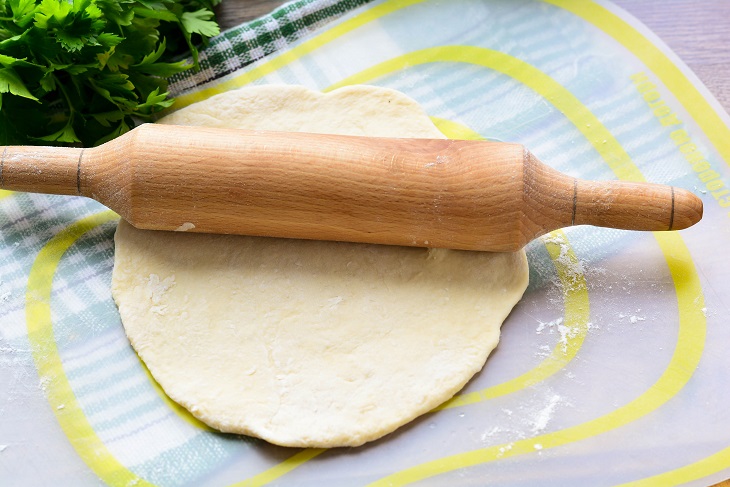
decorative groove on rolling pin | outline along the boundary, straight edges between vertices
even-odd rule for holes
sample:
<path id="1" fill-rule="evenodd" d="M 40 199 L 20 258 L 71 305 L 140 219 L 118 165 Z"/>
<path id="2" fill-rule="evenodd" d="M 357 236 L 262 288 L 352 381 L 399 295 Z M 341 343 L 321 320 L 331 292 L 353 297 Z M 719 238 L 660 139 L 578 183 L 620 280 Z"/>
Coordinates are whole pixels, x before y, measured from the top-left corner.
<path id="1" fill-rule="evenodd" d="M 81 165 L 82 159 L 85 149 L 86 148 L 82 148 L 78 158 L 77 167 L 76 181 L 77 183 L 77 194 L 81 196 Z"/>
<path id="2" fill-rule="evenodd" d="M 4 188 L 4 173 L 3 175 L 4 161 L 8 150 L 8 146 L 5 146 L 1 157 L 0 158 L 0 188 Z"/>
<path id="3" fill-rule="evenodd" d="M 671 231 L 673 227 L 674 218 L 675 210 L 675 196 L 674 187 L 670 185 L 671 193 L 671 206 L 670 221 L 668 231 Z"/>
<path id="4" fill-rule="evenodd" d="M 573 204 L 571 222 L 571 226 L 574 226 L 577 209 L 577 189 L 578 183 L 577 179 L 574 178 L 573 185 Z"/>

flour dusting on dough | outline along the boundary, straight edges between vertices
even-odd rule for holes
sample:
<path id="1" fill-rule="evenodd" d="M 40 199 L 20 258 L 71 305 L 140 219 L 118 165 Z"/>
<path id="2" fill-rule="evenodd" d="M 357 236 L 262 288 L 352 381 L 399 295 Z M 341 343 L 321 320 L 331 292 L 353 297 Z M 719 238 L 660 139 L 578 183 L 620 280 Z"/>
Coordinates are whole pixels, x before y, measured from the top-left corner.
<path id="1" fill-rule="evenodd" d="M 168 308 L 167 304 L 162 304 L 162 300 L 175 283 L 175 279 L 174 275 L 161 280 L 157 274 L 150 274 L 147 280 L 146 293 L 147 298 L 151 301 L 150 312 L 160 315 L 166 314 Z"/>
<path id="2" fill-rule="evenodd" d="M 160 304 L 163 298 L 175 283 L 175 276 L 172 275 L 161 280 L 158 274 L 150 274 L 147 280 L 146 294 L 148 299 L 155 304 Z"/>

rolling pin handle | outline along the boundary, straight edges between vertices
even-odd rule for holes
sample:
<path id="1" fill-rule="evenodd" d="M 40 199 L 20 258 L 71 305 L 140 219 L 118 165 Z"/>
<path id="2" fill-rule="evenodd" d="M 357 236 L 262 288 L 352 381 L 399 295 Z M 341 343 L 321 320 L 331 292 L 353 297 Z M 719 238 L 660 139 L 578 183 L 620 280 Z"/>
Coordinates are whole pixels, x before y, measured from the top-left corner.
<path id="1" fill-rule="evenodd" d="M 699 222 L 703 215 L 703 203 L 701 199 L 690 191 L 682 188 L 672 187 L 672 209 L 671 220 L 669 230 L 680 230 L 685 229 Z"/>
<path id="2" fill-rule="evenodd" d="M 703 210 L 702 200 L 692 193 L 684 189 L 666 185 L 617 181 L 596 181 L 576 180 L 574 192 L 574 210 L 573 224 L 578 225 L 584 224 L 630 230 L 651 231 L 662 231 L 681 230 L 692 226 L 702 218 Z"/>
<path id="3" fill-rule="evenodd" d="M 4 146 L 0 158 L 0 189 L 38 193 L 66 195 L 81 195 L 80 186 L 81 179 L 80 174 L 81 162 L 84 152 L 84 148 L 49 147 L 41 146 Z"/>
<path id="4" fill-rule="evenodd" d="M 703 201 L 692 193 L 684 189 L 661 184 L 615 180 L 603 181 L 586 180 L 569 177 L 546 165 L 531 153 L 526 152 L 524 163 L 527 184 L 526 189 L 528 203 L 525 207 L 529 222 L 533 222 L 532 233 L 527 235 L 526 241 L 558 228 L 579 225 L 590 225 L 628 230 L 655 231 L 681 230 L 696 224 L 703 216 Z"/>

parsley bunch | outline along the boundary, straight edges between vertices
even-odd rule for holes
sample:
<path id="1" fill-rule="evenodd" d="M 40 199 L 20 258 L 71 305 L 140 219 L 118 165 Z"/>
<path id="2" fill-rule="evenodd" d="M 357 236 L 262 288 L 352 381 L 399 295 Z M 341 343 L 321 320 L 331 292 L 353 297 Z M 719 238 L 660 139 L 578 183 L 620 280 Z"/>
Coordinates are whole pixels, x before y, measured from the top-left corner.
<path id="1" fill-rule="evenodd" d="M 219 33 L 212 9 L 220 0 L 0 0 L 0 144 L 97 145 L 129 131 L 137 119 L 149 119 L 151 115 L 172 105 L 164 78 L 198 65 L 196 45 Z M 174 56 L 192 52 L 193 64 L 174 60 Z"/>

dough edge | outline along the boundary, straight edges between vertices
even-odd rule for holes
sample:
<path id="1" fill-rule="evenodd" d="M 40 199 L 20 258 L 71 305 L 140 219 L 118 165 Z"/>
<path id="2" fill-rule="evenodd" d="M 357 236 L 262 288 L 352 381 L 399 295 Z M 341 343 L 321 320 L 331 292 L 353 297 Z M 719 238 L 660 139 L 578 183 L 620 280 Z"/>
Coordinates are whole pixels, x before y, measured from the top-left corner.
<path id="1" fill-rule="evenodd" d="M 179 392 L 173 383 L 171 388 L 167 378 L 160 377 L 159 383 L 171 399 L 183 406 L 197 418 L 215 428 L 225 432 L 252 435 L 281 446 L 306 447 L 357 446 L 381 437 L 431 410 L 453 396 L 482 368 L 488 356 L 497 345 L 499 334 L 499 325 L 491 343 L 484 344 L 485 356 L 473 363 L 469 371 L 462 371 L 462 380 L 457 381 L 433 394 L 420 407 L 406 411 L 400 411 L 387 421 L 382 421 L 377 428 L 357 433 L 346 431 L 340 434 L 331 433 L 323 437 L 310 437 L 306 435 L 293 435 L 286 431 L 278 431 L 245 422 L 222 420 L 194 401 L 189 400 L 184 391 Z M 359 100 L 359 105 L 366 105 L 371 109 L 378 106 L 372 99 L 390 99 L 396 111 L 401 110 L 409 117 L 420 117 L 416 128 L 401 137 L 443 137 L 417 103 L 404 95 L 389 89 L 359 86 L 342 88 L 326 94 L 311 91 L 304 88 L 284 85 L 266 85 L 221 94 L 206 101 L 214 113 L 220 106 L 239 107 L 251 100 L 281 95 L 282 89 L 290 97 L 316 104 L 328 99 L 334 103 L 345 104 L 350 100 Z M 119 307 L 130 341 L 155 378 L 164 374 L 159 368 L 155 360 L 134 333 L 128 333 L 126 321 L 137 318 L 128 316 L 120 287 L 120 272 L 115 258 L 113 277 L 113 296 Z M 515 277 L 517 283 L 514 287 L 522 289 L 507 308 L 500 322 L 500 326 L 527 287 L 527 262 L 524 250 L 510 255 L 520 275 Z M 163 119 L 159 123 L 191 124 L 200 117 L 199 107 L 191 105 Z M 115 238 L 118 248 L 123 247 L 124 232 L 141 232 L 122 222 L 118 228 Z M 364 129 L 361 123 L 347 125 L 351 135 L 366 135 L 356 131 Z M 267 130 L 278 128 L 278 123 L 271 128 L 262 126 L 259 119 L 254 121 L 252 127 L 240 127 Z M 399 136 L 380 128 L 385 133 L 369 134 L 383 136 Z M 203 109 L 204 119 L 208 121 L 206 113 L 209 109 Z M 333 132 L 326 127 L 320 132 Z M 170 238 L 178 238 L 179 233 Z M 199 235 L 189 235 L 195 239 Z M 342 125 L 340 120 L 333 122 Z"/>

